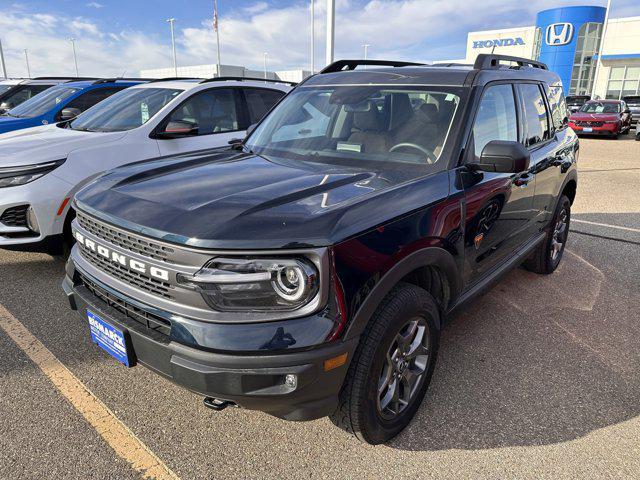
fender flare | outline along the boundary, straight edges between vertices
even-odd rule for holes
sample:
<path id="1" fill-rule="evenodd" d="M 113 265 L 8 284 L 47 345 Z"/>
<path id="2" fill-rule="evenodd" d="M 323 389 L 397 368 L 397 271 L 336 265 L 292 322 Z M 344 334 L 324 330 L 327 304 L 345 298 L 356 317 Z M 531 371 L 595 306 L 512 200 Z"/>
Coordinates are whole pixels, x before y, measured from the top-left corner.
<path id="1" fill-rule="evenodd" d="M 442 306 L 444 314 L 450 305 L 454 304 L 462 289 L 462 279 L 452 254 L 440 247 L 429 247 L 412 253 L 405 257 L 384 274 L 371 290 L 363 302 L 354 314 L 345 334 L 345 340 L 361 335 L 373 314 L 384 298 L 402 278 L 418 268 L 425 266 L 434 266 L 439 268 L 447 278 L 450 289 L 449 305 Z"/>

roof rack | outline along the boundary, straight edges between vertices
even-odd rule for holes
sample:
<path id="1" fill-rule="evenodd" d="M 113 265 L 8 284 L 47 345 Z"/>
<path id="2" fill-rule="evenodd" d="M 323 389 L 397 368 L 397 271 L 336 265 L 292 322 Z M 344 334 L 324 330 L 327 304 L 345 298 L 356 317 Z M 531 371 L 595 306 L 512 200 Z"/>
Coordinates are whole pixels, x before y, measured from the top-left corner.
<path id="1" fill-rule="evenodd" d="M 398 61 L 376 60 L 357 60 L 339 60 L 332 63 L 318 73 L 322 74 L 338 72 L 348 70 L 354 70 L 359 66 L 385 66 L 394 67 L 417 66 L 425 66 L 426 64 L 421 63 Z"/>
<path id="2" fill-rule="evenodd" d="M 480 70 L 495 69 L 500 68 L 500 62 L 511 62 L 515 63 L 520 67 L 528 66 L 534 68 L 548 70 L 547 65 L 541 62 L 520 57 L 511 56 L 496 54 L 479 54 L 476 59 L 474 65 L 473 64 L 474 69 Z"/>
<path id="3" fill-rule="evenodd" d="M 95 85 L 98 84 L 109 83 L 113 83 L 119 81 L 140 81 L 147 82 L 151 80 L 152 79 L 146 78 L 129 78 L 119 77 L 116 77 L 112 78 L 108 78 L 98 79 L 92 83 Z"/>
<path id="4" fill-rule="evenodd" d="M 195 80 L 202 80 L 202 78 L 200 77 L 164 77 L 162 78 L 158 78 L 150 79 L 149 82 L 150 83 L 169 81 L 174 81 Z"/>
<path id="5" fill-rule="evenodd" d="M 283 80 L 263 78 L 251 77 L 221 76 L 223 77 L 215 77 L 203 80 L 199 83 L 207 83 L 221 81 L 250 81 L 263 82 L 276 83 L 287 84 L 292 86 L 296 86 L 298 82 L 292 82 Z"/>
<path id="6" fill-rule="evenodd" d="M 63 77 L 57 76 L 40 76 L 42 77 L 37 77 L 26 79 L 29 80 L 67 80 L 71 81 L 80 80 L 91 80 L 96 78 L 94 77 L 83 77 L 61 76 Z"/>

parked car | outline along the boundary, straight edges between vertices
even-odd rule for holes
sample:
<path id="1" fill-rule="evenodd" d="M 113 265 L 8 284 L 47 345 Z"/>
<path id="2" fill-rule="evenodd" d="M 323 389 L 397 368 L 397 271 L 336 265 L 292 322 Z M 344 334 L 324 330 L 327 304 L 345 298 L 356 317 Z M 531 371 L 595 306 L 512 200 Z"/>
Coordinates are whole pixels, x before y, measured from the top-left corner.
<path id="1" fill-rule="evenodd" d="M 636 125 L 636 130 L 638 130 L 637 124 L 640 117 L 640 95 L 630 95 L 628 96 L 624 96 L 622 100 L 625 102 L 630 111 L 631 115 L 631 121 L 632 125 Z"/>
<path id="2" fill-rule="evenodd" d="M 21 104 L 47 89 L 57 85 L 79 79 L 74 79 L 70 77 L 39 77 L 32 79 L 11 79 L 0 82 L 0 114 L 4 114 L 9 110 Z"/>
<path id="3" fill-rule="evenodd" d="M 72 119 L 89 108 L 119 91 L 134 85 L 139 84 L 145 80 L 134 79 L 102 79 L 100 80 L 87 80 L 68 82 L 63 83 L 42 92 L 8 111 L 0 117 L 0 134 L 31 127 L 51 124 Z"/>
<path id="4" fill-rule="evenodd" d="M 162 155 L 176 154 L 225 146 L 234 138 L 243 137 L 246 128 L 260 119 L 292 87 L 286 83 L 230 79 L 154 81 L 138 85 L 116 93 L 71 121 L 0 135 L 0 248 L 13 248 L 59 253 L 70 240 L 70 199 L 80 186 L 113 167 Z M 89 92 L 102 93 L 93 88 Z"/>
<path id="5" fill-rule="evenodd" d="M 75 198 L 77 217 L 72 226 L 76 240 L 62 287 L 95 342 L 125 365 L 141 364 L 204 397 L 206 406 L 219 410 L 231 405 L 264 411 L 288 420 L 308 420 L 330 415 L 334 423 L 368 443 L 383 443 L 404 429 L 419 408 L 434 370 L 441 329 L 447 320 L 509 270 L 523 263 L 534 272 L 550 274 L 558 267 L 565 248 L 577 182 L 578 136 L 568 127 L 560 78 L 540 62 L 498 55 L 479 55 L 473 66 L 425 66 L 403 62 L 349 60 L 336 62 L 291 91 L 234 150 L 165 157 L 112 170 L 80 191 Z"/>
<path id="6" fill-rule="evenodd" d="M 629 132 L 631 128 L 631 111 L 623 101 L 615 100 L 593 100 L 586 103 L 575 113 L 570 116 L 569 125 L 577 134 L 604 135 L 616 138 L 621 134 L 625 134 Z"/>
<path id="7" fill-rule="evenodd" d="M 566 103 L 570 113 L 574 113 L 578 111 L 583 104 L 592 99 L 589 95 L 571 95 L 566 97 Z"/>

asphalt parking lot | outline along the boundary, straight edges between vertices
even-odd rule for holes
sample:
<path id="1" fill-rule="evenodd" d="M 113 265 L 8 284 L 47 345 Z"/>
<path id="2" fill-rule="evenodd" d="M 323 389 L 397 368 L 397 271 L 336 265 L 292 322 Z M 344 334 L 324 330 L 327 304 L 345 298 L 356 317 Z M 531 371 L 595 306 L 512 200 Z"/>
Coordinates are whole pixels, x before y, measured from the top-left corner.
<path id="1" fill-rule="evenodd" d="M 0 335 L 0 478 L 222 478 L 640 478 L 640 190 L 640 144 L 627 135 L 617 140 L 581 139 L 579 192 L 573 208 L 572 231 L 562 266 L 553 276 L 541 277 L 518 268 L 444 330 L 439 362 L 425 402 L 409 428 L 387 446 L 363 446 L 324 419 L 307 423 L 288 423 L 261 413 L 230 409 L 217 413 L 206 409 L 199 398 L 167 382 L 142 367 L 126 370 L 90 342 L 87 328 L 69 308 L 59 287 L 65 265 L 45 255 L 0 251 Z M 129 453 L 140 446 L 138 457 Z"/>

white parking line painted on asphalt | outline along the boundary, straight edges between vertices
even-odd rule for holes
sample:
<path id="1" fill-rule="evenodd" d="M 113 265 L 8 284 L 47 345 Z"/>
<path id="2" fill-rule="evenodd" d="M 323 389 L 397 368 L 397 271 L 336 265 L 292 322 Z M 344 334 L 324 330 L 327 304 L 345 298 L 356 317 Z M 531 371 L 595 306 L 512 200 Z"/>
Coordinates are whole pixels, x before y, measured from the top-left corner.
<path id="1" fill-rule="evenodd" d="M 141 474 L 143 478 L 163 480 L 178 480 L 178 476 L 167 467 L 127 426 L 123 424 L 107 406 L 103 403 L 70 371 L 19 321 L 0 304 L 0 326 L 18 346 L 42 371 L 60 392 L 96 431 L 118 456 L 128 462 L 132 468 Z"/>
<path id="2" fill-rule="evenodd" d="M 604 227 L 616 229 L 633 232 L 640 233 L 640 229 L 633 228 L 629 227 L 625 227 L 621 226 L 602 223 L 594 222 L 572 218 L 571 222 L 591 225 Z"/>

